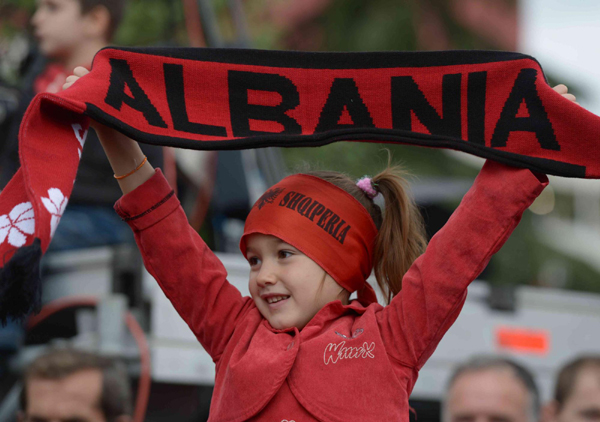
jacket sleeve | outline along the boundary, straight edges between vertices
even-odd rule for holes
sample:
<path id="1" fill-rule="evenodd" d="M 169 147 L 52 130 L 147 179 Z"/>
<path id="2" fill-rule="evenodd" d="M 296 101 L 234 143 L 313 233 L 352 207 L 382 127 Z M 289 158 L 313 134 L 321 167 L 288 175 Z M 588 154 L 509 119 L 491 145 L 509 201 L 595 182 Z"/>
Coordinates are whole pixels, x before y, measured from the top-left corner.
<path id="1" fill-rule="evenodd" d="M 115 205 L 115 210 L 132 229 L 137 243 L 143 257 L 145 267 L 156 280 L 166 295 L 214 361 L 218 360 L 234 330 L 236 323 L 252 303 L 251 298 L 242 298 L 240 292 L 226 280 L 226 271 L 222 264 L 188 223 L 187 218 L 176 196 L 158 168 L 155 175 L 145 183 L 133 191 L 123 196 Z"/>
<path id="2" fill-rule="evenodd" d="M 517 225 L 523 213 L 548 183 L 546 175 L 487 161 L 474 183 L 444 227 L 432 238 L 424 254 L 417 259 L 403 278 L 401 291 L 378 315 L 378 321 L 388 354 L 399 363 L 419 370 L 434 351 L 443 336 L 457 318 L 466 298 L 468 285 L 481 273 L 494 253 L 499 250 Z"/>

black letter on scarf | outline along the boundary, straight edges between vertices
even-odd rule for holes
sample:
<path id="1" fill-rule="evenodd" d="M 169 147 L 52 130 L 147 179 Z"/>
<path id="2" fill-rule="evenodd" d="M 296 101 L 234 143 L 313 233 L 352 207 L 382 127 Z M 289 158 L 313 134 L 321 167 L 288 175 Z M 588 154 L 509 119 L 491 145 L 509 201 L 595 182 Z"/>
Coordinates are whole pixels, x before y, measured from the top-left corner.
<path id="1" fill-rule="evenodd" d="M 368 109 L 361 98 L 355 82 L 352 78 L 335 78 L 332 84 L 329 95 L 320 115 L 319 122 L 314 132 L 323 132 L 328 130 L 358 127 L 374 127 L 373 121 Z M 337 124 L 345 107 L 346 108 L 354 124 Z"/>
<path id="2" fill-rule="evenodd" d="M 274 134 L 274 132 L 255 131 L 251 130 L 249 120 L 275 121 L 283 125 L 284 129 L 280 134 L 301 134 L 302 129 L 296 120 L 284 113 L 299 105 L 299 94 L 295 85 L 287 78 L 280 75 L 229 70 L 228 75 L 230 112 L 233 134 L 236 138 L 264 134 Z M 281 103 L 276 106 L 257 105 L 248 103 L 248 90 L 253 90 L 275 92 L 281 95 L 282 99 Z"/>
<path id="3" fill-rule="evenodd" d="M 537 69 L 522 69 L 517 78 L 508 99 L 504 105 L 499 120 L 496 125 L 491 142 L 491 147 L 505 147 L 509 136 L 510 132 L 517 131 L 534 132 L 536 135 L 541 147 L 545 149 L 560 151 L 560 146 L 558 143 L 550 121 L 536 90 L 536 83 Z M 520 105 L 524 100 L 529 113 L 529 117 L 516 117 L 519 111 Z"/>
<path id="4" fill-rule="evenodd" d="M 183 73 L 183 65 L 165 63 L 163 66 L 167 98 L 167 100 L 174 126 L 174 129 L 190 133 L 200 134 L 212 136 L 227 137 L 227 133 L 225 127 L 190 122 L 189 119 L 186 106 Z"/>
<path id="5" fill-rule="evenodd" d="M 122 104 L 124 103 L 143 114 L 149 124 L 153 126 L 164 128 L 168 127 L 162 118 L 159 113 L 135 79 L 131 70 L 126 60 L 111 58 L 109 61 L 111 66 L 110 85 L 105 99 L 105 103 L 120 111 Z M 129 88 L 133 98 L 125 93 L 125 83 Z"/>
<path id="6" fill-rule="evenodd" d="M 433 135 L 443 135 L 458 138 L 462 138 L 461 127 L 461 74 L 449 74 L 443 76 L 442 85 L 442 95 L 443 117 L 440 117 L 434 107 L 428 102 L 423 93 L 411 76 L 392 77 L 391 85 L 392 101 L 392 124 L 394 129 L 412 130 L 411 110 L 413 111 L 419 120 L 429 131 Z"/>
<path id="7" fill-rule="evenodd" d="M 468 77 L 467 98 L 468 120 L 468 141 L 477 144 L 485 145 L 485 109 L 487 78 L 487 71 L 469 73 Z"/>

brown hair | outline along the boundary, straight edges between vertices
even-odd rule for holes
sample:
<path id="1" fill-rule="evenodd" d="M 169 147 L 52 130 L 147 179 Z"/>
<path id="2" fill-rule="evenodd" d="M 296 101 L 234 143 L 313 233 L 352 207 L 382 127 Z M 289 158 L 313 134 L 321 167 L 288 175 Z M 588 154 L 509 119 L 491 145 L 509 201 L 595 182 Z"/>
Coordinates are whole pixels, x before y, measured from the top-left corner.
<path id="1" fill-rule="evenodd" d="M 100 399 L 100 408 L 108 422 L 116 421 L 119 416 L 132 416 L 132 402 L 129 381 L 125 370 L 117 361 L 92 353 L 69 349 L 54 350 L 35 359 L 27 368 L 24 375 L 24 387 L 21 393 L 20 402 L 22 410 L 27 412 L 27 384 L 32 379 L 60 380 L 83 370 L 99 370 L 102 374 L 102 391 Z"/>
<path id="2" fill-rule="evenodd" d="M 97 7 L 103 7 L 109 12 L 110 20 L 106 35 L 106 40 L 110 42 L 113 38 L 123 18 L 125 6 L 125 0 L 79 0 L 82 15 L 89 13 L 92 10 Z"/>
<path id="3" fill-rule="evenodd" d="M 560 370 L 555 387 L 554 398 L 558 406 L 558 411 L 560 411 L 572 393 L 576 383 L 579 373 L 586 368 L 590 369 L 593 368 L 600 372 L 600 355 L 589 355 L 585 356 L 582 356 L 572 361 L 566 365 Z"/>
<path id="4" fill-rule="evenodd" d="M 378 230 L 375 242 L 373 262 L 375 275 L 378 284 L 385 296 L 387 303 L 401 290 L 403 277 L 416 258 L 424 252 L 427 243 L 423 220 L 421 215 L 409 191 L 405 177 L 406 173 L 398 166 L 392 166 L 390 159 L 386 168 L 371 179 L 373 186 L 377 192 L 381 193 L 385 202 L 385 208 L 383 212 L 379 206 L 361 190 L 351 178 L 345 174 L 331 171 L 318 171 L 308 173 L 331 183 L 347 192 L 359 201 L 370 214 Z"/>

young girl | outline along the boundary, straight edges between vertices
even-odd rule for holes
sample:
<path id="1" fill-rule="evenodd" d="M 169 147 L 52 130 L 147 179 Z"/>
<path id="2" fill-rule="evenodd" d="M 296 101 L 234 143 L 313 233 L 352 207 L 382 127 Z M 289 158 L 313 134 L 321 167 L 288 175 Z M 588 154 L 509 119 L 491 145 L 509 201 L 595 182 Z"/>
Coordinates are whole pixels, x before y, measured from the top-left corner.
<path id="1" fill-rule="evenodd" d="M 227 282 L 225 268 L 189 225 L 176 197 L 160 172 L 147 163 L 136 142 L 109 128 L 95 126 L 124 194 L 114 207 L 122 218 L 132 227 L 146 266 L 217 365 L 215 387 L 211 406 L 210 421 L 369 421 L 408 420 L 408 399 L 420 370 L 457 317 L 464 302 L 468 286 L 513 231 L 522 214 L 548 183 L 545 176 L 488 161 L 462 202 L 443 229 L 431 239 L 425 254 L 422 222 L 395 169 L 386 169 L 375 177 L 355 183 L 340 174 L 330 172 L 289 176 L 263 194 L 250 212 L 240 246 L 250 265 L 249 289 L 252 297 L 244 297 Z M 374 268 L 379 285 L 391 300 L 386 308 L 377 303 L 373 289 L 365 281 Z M 384 215 L 372 199 L 380 193 L 386 203 Z M 65 87 L 88 72 L 79 67 Z M 359 300 L 349 301 L 350 293 L 357 291 Z M 567 96 L 565 87 L 556 90 Z"/>

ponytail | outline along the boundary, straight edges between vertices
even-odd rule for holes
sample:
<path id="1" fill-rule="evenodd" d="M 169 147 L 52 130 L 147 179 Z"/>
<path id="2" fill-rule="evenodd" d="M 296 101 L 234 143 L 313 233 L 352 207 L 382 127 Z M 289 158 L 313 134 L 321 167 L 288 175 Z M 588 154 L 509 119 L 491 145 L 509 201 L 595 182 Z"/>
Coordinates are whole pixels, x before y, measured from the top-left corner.
<path id="1" fill-rule="evenodd" d="M 377 191 L 381 193 L 385 202 L 385 208 L 378 234 L 375 241 L 374 255 L 373 259 L 375 276 L 378 284 L 385 296 L 387 303 L 401 290 L 403 277 L 417 257 L 424 253 L 427 243 L 423 219 L 409 191 L 403 170 L 398 166 L 392 166 L 388 164 L 387 168 L 372 178 L 372 182 Z"/>
<path id="2" fill-rule="evenodd" d="M 423 253 L 427 243 L 423 219 L 409 191 L 405 177 L 405 172 L 398 166 L 392 166 L 389 159 L 387 168 L 375 176 L 371 180 L 374 187 L 383 197 L 385 202 L 385 209 L 383 213 L 378 205 L 361 190 L 352 179 L 341 173 L 329 171 L 318 171 L 308 173 L 334 184 L 354 197 L 364 206 L 371 216 L 378 230 L 378 234 L 375 240 L 373 263 L 376 280 L 388 303 L 401 290 L 403 277 L 417 257 Z"/>

